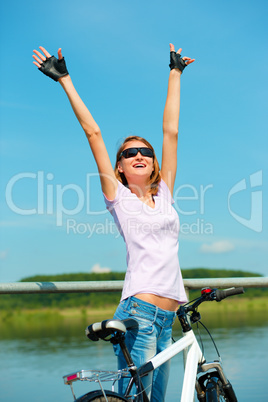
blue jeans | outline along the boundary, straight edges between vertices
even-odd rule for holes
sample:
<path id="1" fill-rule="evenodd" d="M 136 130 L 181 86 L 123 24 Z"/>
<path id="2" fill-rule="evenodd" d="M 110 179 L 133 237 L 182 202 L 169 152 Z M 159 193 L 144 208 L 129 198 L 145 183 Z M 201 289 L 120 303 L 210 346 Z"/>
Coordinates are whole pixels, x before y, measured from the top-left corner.
<path id="1" fill-rule="evenodd" d="M 176 313 L 171 311 L 164 310 L 154 305 L 141 300 L 135 297 L 130 297 L 121 301 L 115 313 L 114 318 L 119 319 L 133 318 L 137 320 L 139 324 L 139 330 L 135 332 L 133 331 L 127 331 L 125 341 L 135 365 L 138 367 L 157 354 L 171 345 L 172 326 L 175 320 Z M 168 361 L 146 376 L 142 380 L 145 389 L 149 399 L 154 402 L 164 402 L 169 373 L 170 361 Z M 119 345 L 115 345 L 114 349 L 118 359 L 118 369 L 122 369 L 126 367 L 126 362 Z M 118 389 L 119 393 L 124 394 L 129 380 L 125 378 L 119 381 Z"/>

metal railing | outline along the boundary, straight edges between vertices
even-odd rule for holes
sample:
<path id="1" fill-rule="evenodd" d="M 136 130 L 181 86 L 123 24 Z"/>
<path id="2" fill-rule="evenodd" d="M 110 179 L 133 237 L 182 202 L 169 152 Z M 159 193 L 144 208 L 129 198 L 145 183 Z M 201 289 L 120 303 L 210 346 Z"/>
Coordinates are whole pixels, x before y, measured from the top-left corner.
<path id="1" fill-rule="evenodd" d="M 65 282 L 24 282 L 4 283 L 0 283 L 0 294 L 25 294 L 48 293 L 73 293 L 96 292 L 103 292 L 122 291 L 124 281 L 81 281 L 69 282 Z M 241 278 L 211 278 L 189 279 L 184 279 L 184 285 L 186 290 L 196 289 L 200 289 L 204 287 L 228 288 L 241 286 L 247 288 L 263 288 L 268 287 L 268 277 L 243 277 Z"/>

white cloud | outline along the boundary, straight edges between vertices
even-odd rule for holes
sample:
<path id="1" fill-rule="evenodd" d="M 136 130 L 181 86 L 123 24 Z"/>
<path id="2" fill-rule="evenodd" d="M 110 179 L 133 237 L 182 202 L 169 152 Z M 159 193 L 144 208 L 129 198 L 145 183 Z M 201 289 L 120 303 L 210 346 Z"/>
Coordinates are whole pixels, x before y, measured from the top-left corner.
<path id="1" fill-rule="evenodd" d="M 18 216 L 16 220 L 12 220 L 0 221 L 0 228 L 24 228 L 22 227 L 31 228 L 43 228 L 41 229 L 47 228 L 47 226 L 53 227 L 54 225 L 57 229 L 63 229 L 65 232 L 66 228 L 64 226 L 60 227 L 56 225 L 56 214 L 52 215 L 39 215 L 35 214 L 37 215 L 22 215 Z"/>
<path id="2" fill-rule="evenodd" d="M 96 264 L 92 267 L 91 272 L 96 273 L 107 273 L 111 272 L 111 269 L 107 267 L 101 267 L 100 264 L 96 263 L 98 264 Z"/>
<path id="3" fill-rule="evenodd" d="M 224 241 L 220 241 L 214 242 L 210 244 L 202 244 L 200 248 L 200 251 L 203 253 L 224 253 L 232 251 L 235 247 L 233 243 L 227 240 L 222 240 Z"/>
<path id="4" fill-rule="evenodd" d="M 5 260 L 7 258 L 8 254 L 8 250 L 3 250 L 1 251 L 0 252 L 0 260 Z"/>
<path id="5" fill-rule="evenodd" d="M 29 110 L 38 110 L 36 106 L 37 105 L 33 105 L 22 103 L 11 102 L 5 101 L 0 101 L 0 106 L 3 107 L 14 109 Z M 40 111 L 40 106 L 39 109 Z"/>
<path id="6" fill-rule="evenodd" d="M 9 227 L 20 227 L 27 226 L 27 223 L 20 222 L 16 221 L 0 221 L 0 227 L 8 228 Z"/>

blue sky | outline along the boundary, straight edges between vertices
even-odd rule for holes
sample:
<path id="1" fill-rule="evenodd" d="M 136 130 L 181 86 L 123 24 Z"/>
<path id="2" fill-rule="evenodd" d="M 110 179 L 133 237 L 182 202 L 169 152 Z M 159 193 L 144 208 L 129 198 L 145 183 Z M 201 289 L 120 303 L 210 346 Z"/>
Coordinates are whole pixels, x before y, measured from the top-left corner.
<path id="1" fill-rule="evenodd" d="M 268 164 L 267 151 L 267 2 L 238 0 L 221 2 L 197 1 L 186 2 L 140 1 L 48 1 L 43 4 L 35 1 L 17 2 L 1 2 L 1 87 L 0 96 L 1 116 L 0 205 L 1 209 L 0 238 L 0 282 L 15 281 L 30 275 L 72 272 L 89 272 L 95 264 L 118 271 L 126 270 L 125 245 L 118 235 L 105 208 L 96 173 L 96 168 L 83 132 L 76 120 L 60 85 L 41 74 L 32 63 L 32 50 L 42 45 L 53 55 L 61 47 L 75 86 L 100 127 L 113 163 L 118 146 L 124 137 L 134 134 L 146 137 L 154 146 L 159 160 L 161 155 L 162 121 L 169 70 L 169 42 L 183 49 L 182 54 L 197 60 L 184 71 L 182 78 L 178 173 L 175 186 L 175 204 L 181 219 L 180 260 L 181 268 L 200 267 L 244 269 L 268 276 L 267 183 Z"/>

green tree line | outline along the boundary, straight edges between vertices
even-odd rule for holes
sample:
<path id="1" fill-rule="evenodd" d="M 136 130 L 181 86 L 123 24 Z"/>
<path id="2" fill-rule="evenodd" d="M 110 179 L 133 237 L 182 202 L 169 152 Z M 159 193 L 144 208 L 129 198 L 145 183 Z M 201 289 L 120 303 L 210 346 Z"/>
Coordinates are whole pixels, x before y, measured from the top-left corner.
<path id="1" fill-rule="evenodd" d="M 96 292 L 92 293 L 62 293 L 40 294 L 27 294 L 1 295 L 1 305 L 2 309 L 31 309 L 49 307 L 63 308 L 80 307 L 89 307 L 96 308 L 107 307 L 110 305 L 116 305 L 120 299 L 121 292 Z M 38 275 L 24 278 L 19 282 L 35 282 L 80 281 L 103 281 L 124 280 L 125 272 L 111 272 L 109 273 L 76 273 L 53 275 Z M 183 278 L 217 278 L 240 277 L 261 277 L 262 275 L 250 272 L 239 270 L 198 268 L 191 269 L 182 269 Z M 251 289 L 246 289 L 245 297 L 259 297 L 268 295 L 268 289 L 263 288 Z M 192 298 L 196 297 L 201 292 L 199 291 L 191 291 L 190 296 Z"/>

